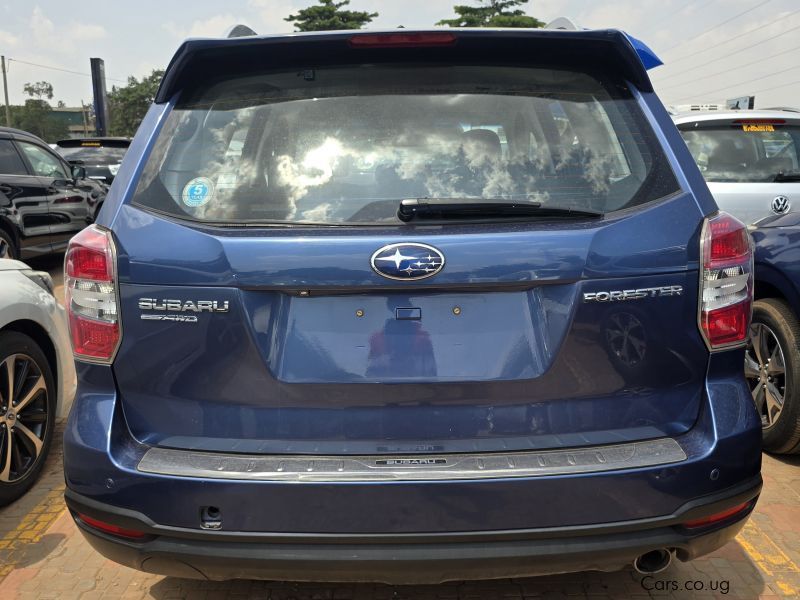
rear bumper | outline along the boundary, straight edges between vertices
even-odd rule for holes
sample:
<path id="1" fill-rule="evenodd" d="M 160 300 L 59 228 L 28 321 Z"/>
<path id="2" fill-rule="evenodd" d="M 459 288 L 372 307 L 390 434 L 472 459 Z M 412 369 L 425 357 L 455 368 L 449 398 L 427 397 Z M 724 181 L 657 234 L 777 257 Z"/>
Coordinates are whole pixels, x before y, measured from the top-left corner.
<path id="1" fill-rule="evenodd" d="M 167 460 L 144 462 L 151 448 L 130 437 L 110 367 L 80 364 L 80 389 L 63 439 L 67 501 L 73 513 L 149 534 L 148 538 L 134 543 L 79 525 L 97 549 L 110 558 L 144 571 L 219 579 L 246 577 L 307 580 L 441 581 L 447 579 L 506 577 L 594 569 L 618 569 L 646 551 L 674 547 L 679 559 L 688 560 L 720 547 L 742 527 L 744 513 L 710 531 L 685 530 L 679 523 L 707 516 L 755 498 L 760 487 L 761 425 L 741 374 L 741 352 L 716 354 L 710 364 L 702 409 L 692 430 L 673 439 L 680 447 L 682 458 L 603 467 L 583 461 L 580 452 L 571 453 L 577 467 L 589 466 L 585 472 L 553 471 L 495 474 L 482 480 L 467 463 L 463 479 L 371 480 L 360 474 L 346 481 L 327 471 L 318 477 L 306 476 L 307 467 L 279 476 L 270 461 L 245 461 L 198 452 L 199 462 L 172 462 L 170 453 L 155 455 Z M 201 511 L 210 505 L 222 511 L 221 529 L 213 532 L 201 527 Z"/>
<path id="2" fill-rule="evenodd" d="M 221 532 L 203 532 L 158 526 L 142 515 L 108 506 L 66 491 L 66 501 L 83 534 L 97 551 L 118 563 L 147 572 L 178 577 L 219 580 L 244 578 L 301 581 L 369 581 L 397 584 L 438 583 L 451 580 L 507 578 L 591 570 L 611 571 L 621 569 L 646 552 L 659 549 L 674 551 L 678 559 L 686 561 L 714 551 L 732 539 L 743 526 L 761 489 L 760 479 L 684 506 L 675 514 L 657 519 L 578 528 L 556 528 L 545 530 L 472 532 L 468 533 L 354 536 L 350 535 L 276 535 Z M 713 527 L 694 531 L 681 527 L 680 522 L 717 513 L 743 502 L 750 502 L 748 508 Z M 126 540 L 101 532 L 83 523 L 78 514 L 150 534 L 142 541 Z"/>

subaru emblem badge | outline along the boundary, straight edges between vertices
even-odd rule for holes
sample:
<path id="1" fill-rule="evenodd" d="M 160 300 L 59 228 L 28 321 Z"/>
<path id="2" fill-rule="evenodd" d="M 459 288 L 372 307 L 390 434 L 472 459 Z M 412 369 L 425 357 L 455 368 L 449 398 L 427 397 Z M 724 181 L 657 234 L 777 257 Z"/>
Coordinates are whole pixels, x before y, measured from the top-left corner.
<path id="1" fill-rule="evenodd" d="M 445 262 L 444 255 L 437 249 L 429 245 L 417 243 L 397 243 L 384 246 L 376 251 L 371 258 L 371 265 L 373 270 L 380 275 L 389 279 L 407 281 L 420 280 L 434 276 L 443 269 Z"/>

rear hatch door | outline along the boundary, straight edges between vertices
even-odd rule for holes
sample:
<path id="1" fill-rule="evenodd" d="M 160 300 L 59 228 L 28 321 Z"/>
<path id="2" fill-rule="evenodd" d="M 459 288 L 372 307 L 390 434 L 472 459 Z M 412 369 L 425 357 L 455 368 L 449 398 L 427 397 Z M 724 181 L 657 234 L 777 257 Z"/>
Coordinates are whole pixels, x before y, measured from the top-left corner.
<path id="1" fill-rule="evenodd" d="M 117 213 L 113 225 L 118 252 L 123 340 L 113 366 L 128 426 L 140 441 L 163 446 L 238 452 L 352 454 L 501 451 L 611 443 L 680 434 L 695 422 L 702 393 L 707 352 L 697 329 L 698 236 L 703 217 L 693 196 L 681 190 L 655 135 L 622 75 L 635 79 L 635 54 L 623 38 L 568 36 L 553 44 L 552 35 L 504 37 L 479 33 L 424 47 L 366 46 L 342 35 L 297 42 L 287 64 L 252 66 L 255 59 L 276 60 L 269 40 L 235 46 L 252 60 L 216 72 L 218 54 L 206 55 L 204 83 L 183 77 L 195 67 L 181 53 L 163 85 L 179 89 L 131 197 Z M 560 65 L 518 64 L 514 53 L 522 42 L 564 58 Z M 579 66 L 578 51 L 594 49 L 617 67 L 611 70 Z M 397 215 L 402 200 L 439 206 L 404 220 Z M 488 50 L 508 52 L 486 65 Z"/>

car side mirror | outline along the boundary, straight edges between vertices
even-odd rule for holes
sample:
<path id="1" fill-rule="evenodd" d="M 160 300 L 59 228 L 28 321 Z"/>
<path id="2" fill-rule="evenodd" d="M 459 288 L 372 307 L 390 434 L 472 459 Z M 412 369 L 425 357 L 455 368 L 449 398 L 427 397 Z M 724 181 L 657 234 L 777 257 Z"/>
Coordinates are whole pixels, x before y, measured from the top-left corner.
<path id="1" fill-rule="evenodd" d="M 72 166 L 72 176 L 74 180 L 85 179 L 86 177 L 86 171 L 85 167 L 79 166 Z"/>

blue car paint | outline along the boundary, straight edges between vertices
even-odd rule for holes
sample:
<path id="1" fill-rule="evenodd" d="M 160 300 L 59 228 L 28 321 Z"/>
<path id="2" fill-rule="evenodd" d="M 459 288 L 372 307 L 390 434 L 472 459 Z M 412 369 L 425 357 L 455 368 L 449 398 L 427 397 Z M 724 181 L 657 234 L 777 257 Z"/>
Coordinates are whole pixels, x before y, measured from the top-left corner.
<path id="1" fill-rule="evenodd" d="M 656 54 L 642 41 L 627 34 L 625 34 L 639 57 L 640 58 L 645 69 L 650 70 L 664 64 Z"/>
<path id="2" fill-rule="evenodd" d="M 65 465 L 68 489 L 99 501 L 146 514 L 154 522 L 176 527 L 197 528 L 196 512 L 175 507 L 220 506 L 226 514 L 226 530 L 247 532 L 392 533 L 499 530 L 590 524 L 640 519 L 668 514 L 687 502 L 758 476 L 761 457 L 752 449 L 760 444 L 760 424 L 743 380 L 729 376 L 733 365 L 740 366 L 739 352 L 717 354 L 710 360 L 704 398 L 698 421 L 689 433 L 679 438 L 690 459 L 677 465 L 573 476 L 479 481 L 291 484 L 156 476 L 138 472 L 136 467 L 146 447 L 129 436 L 117 397 L 109 391 L 114 383 L 109 368 L 95 365 L 80 365 L 83 396 L 73 411 L 65 436 Z M 719 479 L 711 474 L 717 468 Z"/>
<path id="3" fill-rule="evenodd" d="M 757 223 L 751 232 L 755 247 L 754 255 L 756 298 L 760 295 L 769 296 L 768 287 L 776 288 L 779 296 L 786 300 L 795 314 L 800 314 L 800 216 L 791 213 L 783 216 L 776 216 L 764 219 Z"/>
<path id="4" fill-rule="evenodd" d="M 598 221 L 437 227 L 336 230 L 257 231 L 193 225 L 149 214 L 128 202 L 172 102 L 152 105 L 124 161 L 97 223 L 112 230 L 116 244 L 122 313 L 130 315 L 140 297 L 229 301 L 230 315 L 214 315 L 192 330 L 173 324 L 157 330 L 137 319 L 123 319 L 123 338 L 115 366 L 79 364 L 79 392 L 64 437 L 66 482 L 69 491 L 166 526 L 198 530 L 197 506 L 221 506 L 228 532 L 352 534 L 522 530 L 629 521 L 665 516 L 701 498 L 758 478 L 760 469 L 760 424 L 741 373 L 741 349 L 708 354 L 696 323 L 700 220 L 717 208 L 670 117 L 653 92 L 641 83 L 634 93 L 676 173 L 682 192 L 659 202 Z M 160 476 L 137 471 L 137 464 L 150 445 L 244 453 L 335 454 L 466 452 L 608 444 L 668 435 L 677 438 L 689 458 L 680 464 L 578 475 L 462 481 L 284 484 L 280 483 Z M 629 306 L 664 352 L 634 371 L 615 363 L 610 352 L 582 360 L 581 347 L 603 348 L 604 324 L 618 307 L 577 302 L 582 293 L 630 286 L 681 285 L 685 292 L 675 303 L 660 298 L 650 305 Z M 427 294 L 424 280 L 401 288 L 371 271 L 364 259 L 384 244 L 405 241 L 432 243 L 447 256 L 447 268 L 437 279 L 455 293 Z M 447 330 L 455 344 L 469 343 L 457 328 L 447 329 L 456 301 L 470 327 L 503 332 L 484 353 L 497 357 L 477 372 L 458 372 L 456 363 L 416 362 L 405 357 L 404 342 L 436 354 Z M 400 332 L 398 351 L 384 348 L 383 356 L 398 361 L 392 376 L 426 397 L 407 406 L 369 365 L 382 362 L 380 351 L 370 355 L 370 341 L 387 333 L 393 310 L 402 305 L 422 306 L 423 319 Z M 287 323 L 320 323 L 333 314 L 332 322 L 351 328 L 352 346 L 343 357 L 339 332 L 309 340 Z M 555 366 L 586 364 L 567 400 L 558 397 L 561 383 L 553 378 Z M 469 320 L 471 307 L 505 292 L 503 311 L 484 324 Z M 339 286 L 362 288 L 363 294 L 334 297 L 328 305 L 314 292 Z M 308 266 L 335 251 L 338 268 L 319 270 Z M 469 301 L 457 291 L 464 280 L 483 282 Z M 528 314 L 524 327 L 511 331 L 506 312 Z M 182 48 L 173 63 L 188 52 L 218 44 L 200 40 Z M 169 92 L 177 75 L 167 76 L 159 99 Z M 520 425 L 533 420 L 545 423 L 538 431 Z M 480 258 L 484 247 L 497 249 L 491 256 Z M 210 373 L 227 373 L 227 379 L 211 380 Z M 365 296 L 378 290 L 381 300 Z"/>
<path id="5" fill-rule="evenodd" d="M 134 436 L 147 443 L 186 448 L 274 452 L 375 453 L 388 439 L 432 445 L 444 451 L 521 449 L 565 445 L 565 434 L 579 445 L 684 433 L 694 423 L 701 400 L 698 390 L 703 377 L 704 345 L 694 330 L 695 296 L 660 300 L 661 316 L 690 325 L 671 329 L 640 308 L 624 308 L 626 316 L 634 310 L 645 331 L 649 359 L 626 370 L 605 347 L 605 328 L 621 308 L 588 303 L 571 320 L 574 333 L 560 346 L 568 321 L 560 314 L 575 303 L 575 288 L 553 285 L 538 292 L 503 293 L 503 302 L 489 294 L 418 296 L 406 293 L 384 299 L 300 298 L 260 291 L 239 292 L 230 288 L 192 288 L 192 294 L 232 305 L 231 311 L 184 329 L 179 322 L 154 329 L 149 321 L 132 321 L 127 330 L 130 339 L 147 340 L 148 344 L 123 342 L 114 374 L 124 394 L 125 419 Z M 152 286 L 122 286 L 123 311 L 143 296 L 185 299 L 185 290 Z M 423 314 L 446 316 L 414 322 L 398 321 L 385 303 L 422 306 Z M 639 279 L 639 285 L 692 285 L 693 274 Z M 681 335 L 696 339 L 681 356 L 660 351 L 659 344 L 675 344 Z M 394 383 L 424 385 L 431 390 L 412 402 L 405 387 L 387 387 Z M 498 307 L 498 316 L 479 324 L 480 306 L 490 303 Z M 527 329 L 513 322 L 514 310 L 531 315 Z M 470 338 L 486 333 L 493 346 L 470 344 Z M 578 293 L 609 286 L 601 279 L 581 288 Z M 332 319 L 344 325 L 327 333 L 324 324 Z M 573 378 L 568 399 L 562 398 L 565 379 Z M 610 376 L 592 377 L 601 364 Z M 463 311 L 457 318 L 451 311 L 456 302 Z M 356 317 L 356 307 L 361 307 L 369 317 Z M 164 369 L 164 356 L 170 356 L 170 368 Z M 557 358 L 548 348 L 561 348 Z M 251 326 L 247 314 L 259 321 Z M 631 389 L 645 383 L 650 389 Z"/>

